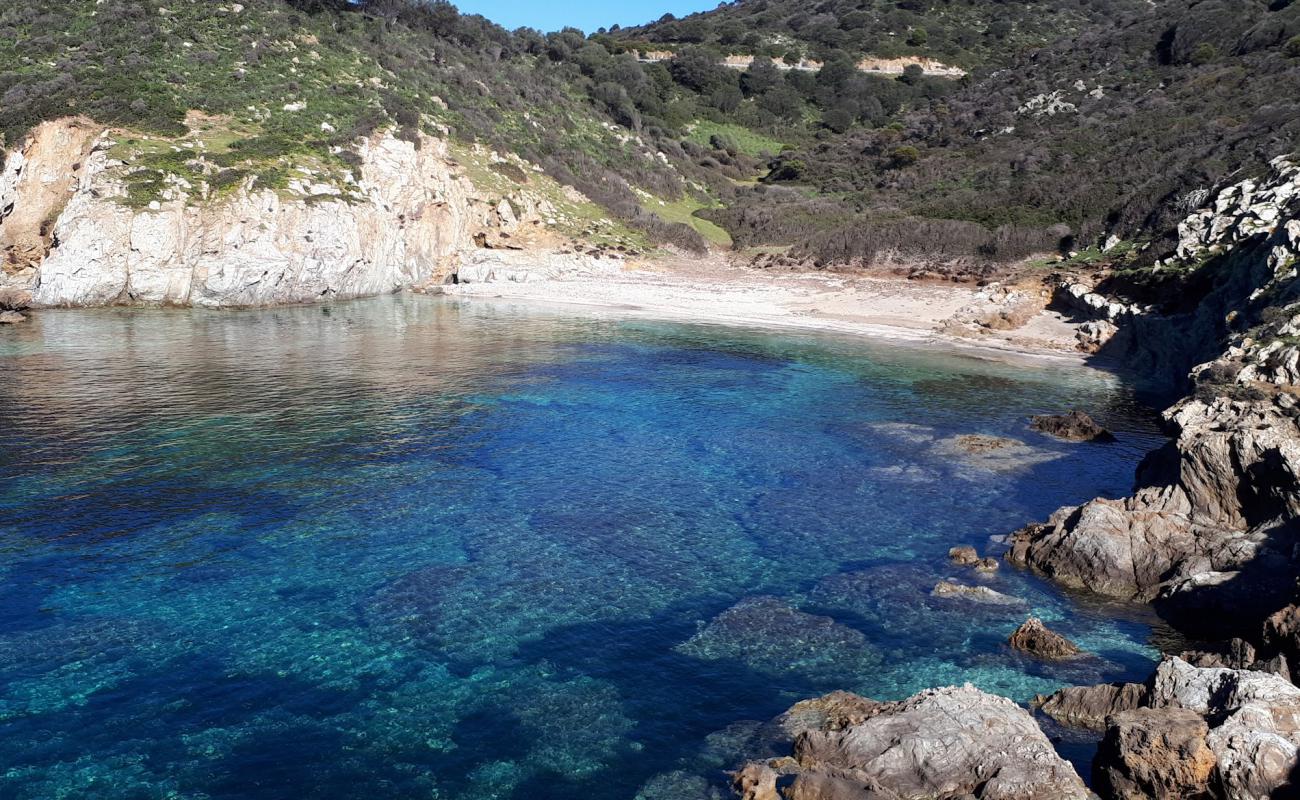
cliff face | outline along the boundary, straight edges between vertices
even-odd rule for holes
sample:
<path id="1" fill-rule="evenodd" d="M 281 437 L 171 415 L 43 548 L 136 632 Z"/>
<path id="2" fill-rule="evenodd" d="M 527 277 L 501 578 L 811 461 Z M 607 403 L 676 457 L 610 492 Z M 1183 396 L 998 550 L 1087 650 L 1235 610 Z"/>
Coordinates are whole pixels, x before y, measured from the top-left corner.
<path id="1" fill-rule="evenodd" d="M 29 290 L 36 306 L 156 305 L 255 306 L 362 296 L 388 292 L 452 272 L 457 255 L 472 250 L 488 238 L 541 222 L 536 202 L 493 203 L 479 198 L 471 181 L 459 176 L 445 141 L 422 135 L 418 145 L 381 132 L 355 144 L 358 168 L 343 188 L 314 180 L 305 169 L 284 189 L 255 188 L 254 176 L 217 198 L 208 186 L 170 179 L 160 197 L 141 208 L 130 202 L 121 162 L 112 156 L 115 134 L 84 120 L 63 120 L 39 125 L 22 148 L 9 155 L 0 178 L 0 248 L 4 256 L 2 282 Z"/>
<path id="2" fill-rule="evenodd" d="M 1224 189 L 1179 226 L 1178 262 L 1203 261 L 1202 269 L 1216 273 L 1217 289 L 1207 294 L 1197 309 L 1164 326 L 1146 318 L 1142 329 L 1164 331 L 1144 344 L 1148 350 L 1178 338 L 1183 327 L 1230 333 L 1222 355 L 1191 370 L 1195 392 L 1166 411 L 1164 417 L 1176 441 L 1145 463 L 1135 495 L 1121 500 L 1100 499 L 1057 511 L 1047 523 L 1029 526 L 1012 537 L 1010 560 L 1036 569 L 1065 584 L 1124 599 L 1154 601 L 1193 632 L 1217 634 L 1251 625 L 1291 599 L 1300 564 L 1295 563 L 1292 538 L 1300 517 L 1300 406 L 1296 393 L 1300 377 L 1300 287 L 1296 266 L 1300 251 L 1300 166 L 1279 159 L 1266 182 L 1247 181 Z"/>

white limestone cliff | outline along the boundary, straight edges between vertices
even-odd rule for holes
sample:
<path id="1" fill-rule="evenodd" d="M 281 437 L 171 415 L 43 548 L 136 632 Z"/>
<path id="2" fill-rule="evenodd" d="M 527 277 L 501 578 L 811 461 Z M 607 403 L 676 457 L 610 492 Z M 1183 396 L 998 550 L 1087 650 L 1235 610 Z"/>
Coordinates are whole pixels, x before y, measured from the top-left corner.
<path id="1" fill-rule="evenodd" d="M 215 307 L 271 305 L 374 295 L 433 281 L 454 271 L 461 255 L 477 252 L 487 236 L 539 225 L 548 212 L 529 201 L 507 203 L 480 197 L 472 183 L 457 171 L 446 141 L 421 134 L 418 145 L 382 131 L 355 144 L 360 166 L 346 192 L 313 186 L 308 178 L 291 184 L 290 191 L 254 188 L 252 176 L 220 199 L 202 199 L 207 189 L 174 180 L 160 198 L 141 210 L 123 201 L 127 196 L 121 166 L 110 154 L 114 133 L 83 119 L 66 119 L 38 125 L 24 145 L 10 154 L 0 175 L 0 253 L 4 260 L 0 283 L 31 291 L 34 306 L 166 305 Z"/>

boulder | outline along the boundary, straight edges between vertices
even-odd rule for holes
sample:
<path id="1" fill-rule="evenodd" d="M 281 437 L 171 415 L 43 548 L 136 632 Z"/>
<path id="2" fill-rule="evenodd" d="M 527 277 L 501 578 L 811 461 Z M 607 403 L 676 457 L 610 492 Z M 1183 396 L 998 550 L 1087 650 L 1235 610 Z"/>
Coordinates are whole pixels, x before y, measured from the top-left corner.
<path id="1" fill-rule="evenodd" d="M 1096 422 L 1087 414 L 1078 410 L 1073 410 L 1064 415 L 1036 415 L 1031 418 L 1031 428 L 1055 437 L 1071 441 L 1092 441 L 1107 442 L 1114 441 L 1114 436 L 1107 430 Z"/>
<path id="2" fill-rule="evenodd" d="M 1162 661 L 1151 680 L 1148 704 L 1154 707 L 1175 707 L 1186 708 L 1207 716 L 1222 717 L 1252 703 L 1274 706 L 1300 707 L 1300 688 L 1276 675 L 1265 672 L 1211 667 L 1196 667 L 1175 656 Z"/>
<path id="3" fill-rule="evenodd" d="M 742 800 L 782 800 L 776 789 L 778 773 L 767 765 L 755 762 L 748 764 L 733 775 L 732 787 Z"/>
<path id="4" fill-rule="evenodd" d="M 964 545 L 951 548 L 948 553 L 950 560 L 959 565 L 966 566 L 972 566 L 979 562 L 980 558 L 974 546 Z"/>
<path id="5" fill-rule="evenodd" d="M 966 600 L 973 602 L 994 605 L 1021 605 L 1026 604 L 1024 600 L 1005 594 L 983 586 L 971 586 L 960 584 L 950 581 L 939 581 L 931 592 L 932 597 Z"/>
<path id="6" fill-rule="evenodd" d="M 1118 713 L 1112 717 L 1095 759 L 1093 769 L 1094 786 L 1103 796 L 1126 800 L 1153 798 L 1160 800 L 1193 800 L 1211 797 L 1210 784 L 1217 762 L 1207 743 L 1208 725 L 1202 717 L 1191 710 L 1178 708 L 1139 708 Z"/>
<path id="7" fill-rule="evenodd" d="M 16 311 L 5 310 L 7 311 L 0 311 L 0 324 L 15 324 L 20 323 L 26 320 L 26 317 L 22 314 Z"/>
<path id="8" fill-rule="evenodd" d="M 977 572 L 994 572 L 1000 567 L 996 559 L 989 557 L 980 557 L 974 547 L 967 545 L 962 545 L 951 548 L 948 555 L 951 561 L 957 565 L 973 567 Z"/>
<path id="9" fill-rule="evenodd" d="M 968 684 L 964 686 L 928 690 L 890 706 L 864 722 L 842 731 L 810 731 L 799 737 L 794 748 L 801 780 L 818 774 L 840 779 L 851 779 L 862 789 L 855 795 L 817 793 L 797 795 L 806 798 L 868 797 L 867 788 L 900 797 L 946 799 L 977 795 L 984 800 L 1064 800 L 1087 797 L 1087 791 L 1069 763 L 1060 758 L 1028 712 L 1007 699 L 984 693 Z"/>
<path id="10" fill-rule="evenodd" d="M 30 307 L 32 300 L 31 293 L 21 288 L 10 286 L 1 286 L 0 291 L 0 311 L 10 311 L 17 312 L 25 310 Z"/>
<path id="11" fill-rule="evenodd" d="M 1059 660 L 1071 658 L 1080 654 L 1080 649 L 1064 637 L 1048 628 L 1037 617 L 1031 617 L 1009 637 L 1009 644 L 1013 648 L 1046 660 Z"/>
<path id="12" fill-rule="evenodd" d="M 1147 697 L 1147 686 L 1129 682 L 1090 686 L 1066 687 L 1046 697 L 1039 696 L 1034 703 L 1041 711 L 1062 724 L 1096 730 L 1104 730 L 1108 718 L 1118 713 L 1135 709 L 1145 704 Z"/>

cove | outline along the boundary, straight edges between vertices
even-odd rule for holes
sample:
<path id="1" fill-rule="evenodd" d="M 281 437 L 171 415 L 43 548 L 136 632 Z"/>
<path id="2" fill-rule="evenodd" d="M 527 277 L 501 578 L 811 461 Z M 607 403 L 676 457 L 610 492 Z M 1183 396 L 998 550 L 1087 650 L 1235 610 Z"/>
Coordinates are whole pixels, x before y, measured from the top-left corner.
<path id="1" fill-rule="evenodd" d="M 1161 441 L 1151 414 L 1115 376 L 1063 362 L 991 359 L 972 352 L 871 340 L 625 319 L 596 319 L 482 303 L 404 296 L 322 306 L 241 312 L 126 310 L 46 312 L 0 339 L 0 795 L 15 798 L 725 798 L 725 771 L 762 744 L 762 723 L 801 698 L 840 688 L 891 700 L 931 686 L 967 682 L 1023 702 L 1064 685 L 1145 677 L 1162 630 L 1142 612 L 1085 602 L 1009 566 L 984 579 L 947 562 L 953 544 L 978 546 L 1068 503 L 1127 493 L 1137 460 Z M 1094 655 L 1054 666 L 1010 652 L 1004 640 L 1032 612 Z M 1119 438 L 1114 444 L 1064 444 L 1027 429 L 1027 417 L 1080 407 L 1102 418 Z M 1002 607 L 929 596 L 944 578 L 987 586 L 1024 602 Z M 973 433 L 1019 440 L 1007 451 L 972 455 L 954 442 Z"/>

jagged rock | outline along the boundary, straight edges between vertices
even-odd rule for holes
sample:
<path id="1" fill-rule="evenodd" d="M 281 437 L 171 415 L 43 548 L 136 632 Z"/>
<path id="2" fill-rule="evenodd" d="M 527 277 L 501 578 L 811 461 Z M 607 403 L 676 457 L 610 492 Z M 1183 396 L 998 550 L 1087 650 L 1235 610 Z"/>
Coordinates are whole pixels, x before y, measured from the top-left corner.
<path id="1" fill-rule="evenodd" d="M 1157 709 L 1141 708 L 1117 713 L 1111 719 L 1094 761 L 1093 774 L 1095 787 L 1105 796 L 1125 800 L 1152 798 L 1160 800 L 1193 800 L 1210 797 L 1210 782 L 1217 762 L 1207 743 L 1208 725 L 1201 716 L 1187 709 L 1171 708 Z"/>
<path id="2" fill-rule="evenodd" d="M 1290 604 L 1271 615 L 1265 620 L 1262 631 L 1262 643 L 1266 648 L 1284 655 L 1290 663 L 1298 663 L 1297 659 L 1300 655 L 1300 606 Z"/>
<path id="3" fill-rule="evenodd" d="M 796 764 L 777 764 L 792 773 L 792 781 L 781 780 L 776 796 L 788 800 L 868 800 L 872 798 L 929 798 L 947 800 L 977 796 L 983 800 L 1083 800 L 1089 794 L 1069 763 L 1060 758 L 1028 712 L 1007 699 L 984 693 L 969 685 L 926 690 L 906 700 L 883 705 L 872 717 L 845 729 L 805 731 L 795 743 Z M 748 765 L 742 772 L 748 785 L 765 788 L 776 781 L 773 767 Z M 750 794 L 754 798 L 771 799 L 772 795 Z"/>
<path id="4" fill-rule="evenodd" d="M 1176 657 L 1165 659 L 1158 667 L 1151 681 L 1148 704 L 1154 707 L 1179 707 L 1193 710 L 1204 715 L 1221 716 L 1253 703 L 1300 708 L 1300 689 L 1276 675 L 1263 672 L 1210 667 L 1195 667 Z"/>
<path id="5" fill-rule="evenodd" d="M 1147 686 L 1130 682 L 1076 687 L 1066 687 L 1046 697 L 1037 698 L 1035 704 L 1044 713 L 1063 724 L 1104 731 L 1107 718 L 1121 712 L 1135 709 L 1143 705 L 1147 698 Z"/>
<path id="6" fill-rule="evenodd" d="M 1256 663 L 1256 650 L 1251 644 L 1240 638 L 1234 638 L 1220 647 L 1182 652 L 1179 657 L 1195 667 L 1218 667 L 1236 669 L 1247 669 Z"/>
<path id="7" fill-rule="evenodd" d="M 751 763 L 746 765 L 733 776 L 733 788 L 742 800 L 782 800 L 776 789 L 778 773 L 773 769 L 765 764 L 757 763 Z"/>
<path id="8" fill-rule="evenodd" d="M 1077 410 L 1073 410 L 1064 415 L 1037 415 L 1031 418 L 1031 428 L 1062 439 L 1073 441 L 1114 441 L 1114 435 L 1097 423 L 1087 413 Z"/>
<path id="9" fill-rule="evenodd" d="M 1077 329 L 1075 335 L 1077 349 L 1081 352 L 1091 354 L 1097 353 L 1111 341 L 1119 331 L 1118 326 L 1106 320 L 1091 320 L 1081 324 Z"/>
<path id="10" fill-rule="evenodd" d="M 1080 654 L 1079 648 L 1064 637 L 1048 628 L 1037 617 L 1031 617 L 1015 631 L 1008 640 L 1011 647 L 1041 658 L 1051 660 L 1058 660 L 1070 658 Z"/>
<path id="11" fill-rule="evenodd" d="M 967 600 L 972 602 L 996 605 L 1021 605 L 1026 604 L 1024 600 L 999 592 L 984 586 L 971 586 L 960 584 L 950 581 L 939 581 L 931 592 L 931 596 L 938 598 L 949 598 Z"/>
<path id="12" fill-rule="evenodd" d="M 873 716 L 886 706 L 880 702 L 845 691 L 835 691 L 821 697 L 804 700 L 797 703 L 776 719 L 776 723 L 792 740 L 800 734 L 808 730 L 839 731 L 856 725 Z"/>
<path id="13" fill-rule="evenodd" d="M 973 566 L 979 562 L 980 558 L 977 552 L 973 546 L 964 545 L 954 547 L 949 550 L 949 557 L 954 563 L 964 566 Z"/>
<path id="14" fill-rule="evenodd" d="M 1175 458 L 1170 468 L 1149 476 L 1149 484 L 1123 500 L 1098 499 L 1080 506 L 1060 509 L 1044 524 L 1031 525 L 1012 535 L 1007 558 L 1013 563 L 1028 566 L 1066 585 L 1126 600 L 1157 601 L 1165 614 L 1198 633 L 1216 637 L 1221 631 L 1257 620 L 1286 601 L 1293 589 L 1295 569 L 1290 551 L 1278 537 L 1280 527 L 1300 515 L 1300 425 L 1271 402 L 1239 400 L 1224 397 L 1207 402 L 1190 397 L 1167 412 L 1164 418 L 1179 433 L 1171 451 Z M 1249 580 L 1235 579 L 1249 568 Z"/>

